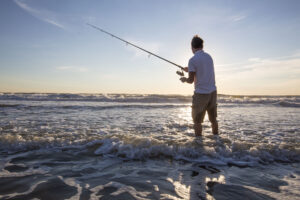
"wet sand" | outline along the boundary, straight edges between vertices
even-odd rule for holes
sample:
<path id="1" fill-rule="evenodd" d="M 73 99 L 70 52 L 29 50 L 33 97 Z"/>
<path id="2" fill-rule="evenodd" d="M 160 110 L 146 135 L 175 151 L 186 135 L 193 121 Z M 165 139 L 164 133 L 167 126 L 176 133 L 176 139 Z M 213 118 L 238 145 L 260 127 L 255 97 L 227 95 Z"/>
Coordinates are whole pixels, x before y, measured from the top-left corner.
<path id="1" fill-rule="evenodd" d="M 53 152 L 34 151 L 16 155 L 10 155 L 1 161 L 0 184 L 0 199 L 7 199 L 62 199 L 178 199 L 274 199 L 294 199 L 300 196 L 300 175 L 299 164 L 286 165 L 280 164 L 269 166 L 260 165 L 255 167 L 227 166 L 219 166 L 203 163 L 199 164 L 173 160 L 165 158 L 141 161 L 135 161 L 124 158 L 113 158 L 92 155 L 89 151 L 77 151 L 69 149 Z"/>

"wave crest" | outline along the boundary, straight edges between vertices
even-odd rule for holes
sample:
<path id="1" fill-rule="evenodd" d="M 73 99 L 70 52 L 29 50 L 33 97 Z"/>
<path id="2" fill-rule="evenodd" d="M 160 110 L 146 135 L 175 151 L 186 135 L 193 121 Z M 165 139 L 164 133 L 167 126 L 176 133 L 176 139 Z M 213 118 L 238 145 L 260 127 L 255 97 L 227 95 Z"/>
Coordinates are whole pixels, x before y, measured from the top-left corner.
<path id="1" fill-rule="evenodd" d="M 24 151 L 36 150 L 45 149 L 43 150 L 71 149 L 74 154 L 78 154 L 78 151 L 83 152 L 89 151 L 92 156 L 116 157 L 133 160 L 160 159 L 183 160 L 187 162 L 206 163 L 221 165 L 235 164 L 241 166 L 251 166 L 260 163 L 265 164 L 275 162 L 300 162 L 300 149 L 286 145 L 279 145 L 261 144 L 242 142 L 232 142 L 225 138 L 218 136 L 213 136 L 208 141 L 203 139 L 194 139 L 194 137 L 187 137 L 181 140 L 165 140 L 148 137 L 135 136 L 130 134 L 126 135 L 112 135 L 102 133 L 90 140 L 79 140 L 72 142 L 55 140 L 54 137 L 48 138 L 37 138 L 31 141 L 25 141 L 21 136 L 1 137 L 0 140 L 1 146 L 10 153 Z"/>
<path id="2" fill-rule="evenodd" d="M 191 103 L 192 96 L 174 95 L 151 95 L 129 94 L 79 94 L 43 93 L 0 93 L 0 100 L 28 101 L 68 101 L 91 102 L 102 102 L 137 103 L 164 103 L 175 104 L 177 103 L 182 104 Z M 218 94 L 218 102 L 222 104 L 233 104 L 237 105 L 248 104 L 268 104 L 277 106 L 290 107 L 300 107 L 300 96 L 242 96 L 226 95 Z M 1 104 L 0 108 L 1 107 L 7 107 L 12 106 L 7 104 Z"/>

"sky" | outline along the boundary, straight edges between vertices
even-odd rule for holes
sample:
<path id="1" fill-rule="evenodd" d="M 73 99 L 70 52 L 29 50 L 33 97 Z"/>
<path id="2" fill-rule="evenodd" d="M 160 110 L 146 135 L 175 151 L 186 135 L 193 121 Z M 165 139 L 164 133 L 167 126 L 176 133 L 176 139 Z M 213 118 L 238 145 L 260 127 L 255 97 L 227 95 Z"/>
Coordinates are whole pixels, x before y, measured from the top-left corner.
<path id="1" fill-rule="evenodd" d="M 0 0 L 0 92 L 94 93 L 172 94 L 192 95 L 193 91 L 193 85 L 180 83 L 176 67 L 155 57 L 151 56 L 86 25 L 86 23 L 91 23 L 174 62 L 182 66 L 187 66 L 189 58 L 193 56 L 190 46 L 190 42 L 193 36 L 197 34 L 204 40 L 204 51 L 210 54 L 213 58 L 215 66 L 216 82 L 218 93 L 237 95 L 300 95 L 300 0 L 253 0 L 249 1 L 227 0 L 191 0 L 185 1 L 175 0 L 63 0 Z"/>

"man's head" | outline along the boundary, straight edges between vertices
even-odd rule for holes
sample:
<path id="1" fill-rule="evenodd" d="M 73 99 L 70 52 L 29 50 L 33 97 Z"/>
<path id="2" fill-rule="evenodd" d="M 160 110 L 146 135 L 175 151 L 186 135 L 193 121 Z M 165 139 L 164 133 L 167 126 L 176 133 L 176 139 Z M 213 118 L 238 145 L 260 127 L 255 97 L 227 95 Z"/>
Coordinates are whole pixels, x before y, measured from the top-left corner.
<path id="1" fill-rule="evenodd" d="M 202 50 L 203 48 L 203 40 L 197 35 L 195 35 L 192 40 L 191 42 L 191 46 L 193 53 L 194 53 L 199 50 Z"/>

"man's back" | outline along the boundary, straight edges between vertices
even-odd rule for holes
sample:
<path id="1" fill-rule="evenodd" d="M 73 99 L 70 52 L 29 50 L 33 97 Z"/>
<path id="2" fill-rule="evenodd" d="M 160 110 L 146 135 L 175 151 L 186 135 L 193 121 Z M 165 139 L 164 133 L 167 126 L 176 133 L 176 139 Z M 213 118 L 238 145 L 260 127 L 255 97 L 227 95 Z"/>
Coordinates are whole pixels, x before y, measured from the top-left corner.
<path id="1" fill-rule="evenodd" d="M 202 50 L 197 50 L 199 51 L 196 51 L 193 57 L 189 60 L 188 69 L 189 72 L 194 72 L 196 73 L 195 78 L 195 93 L 206 94 L 216 91 L 215 80 L 214 66 L 213 61 L 210 55 Z"/>

